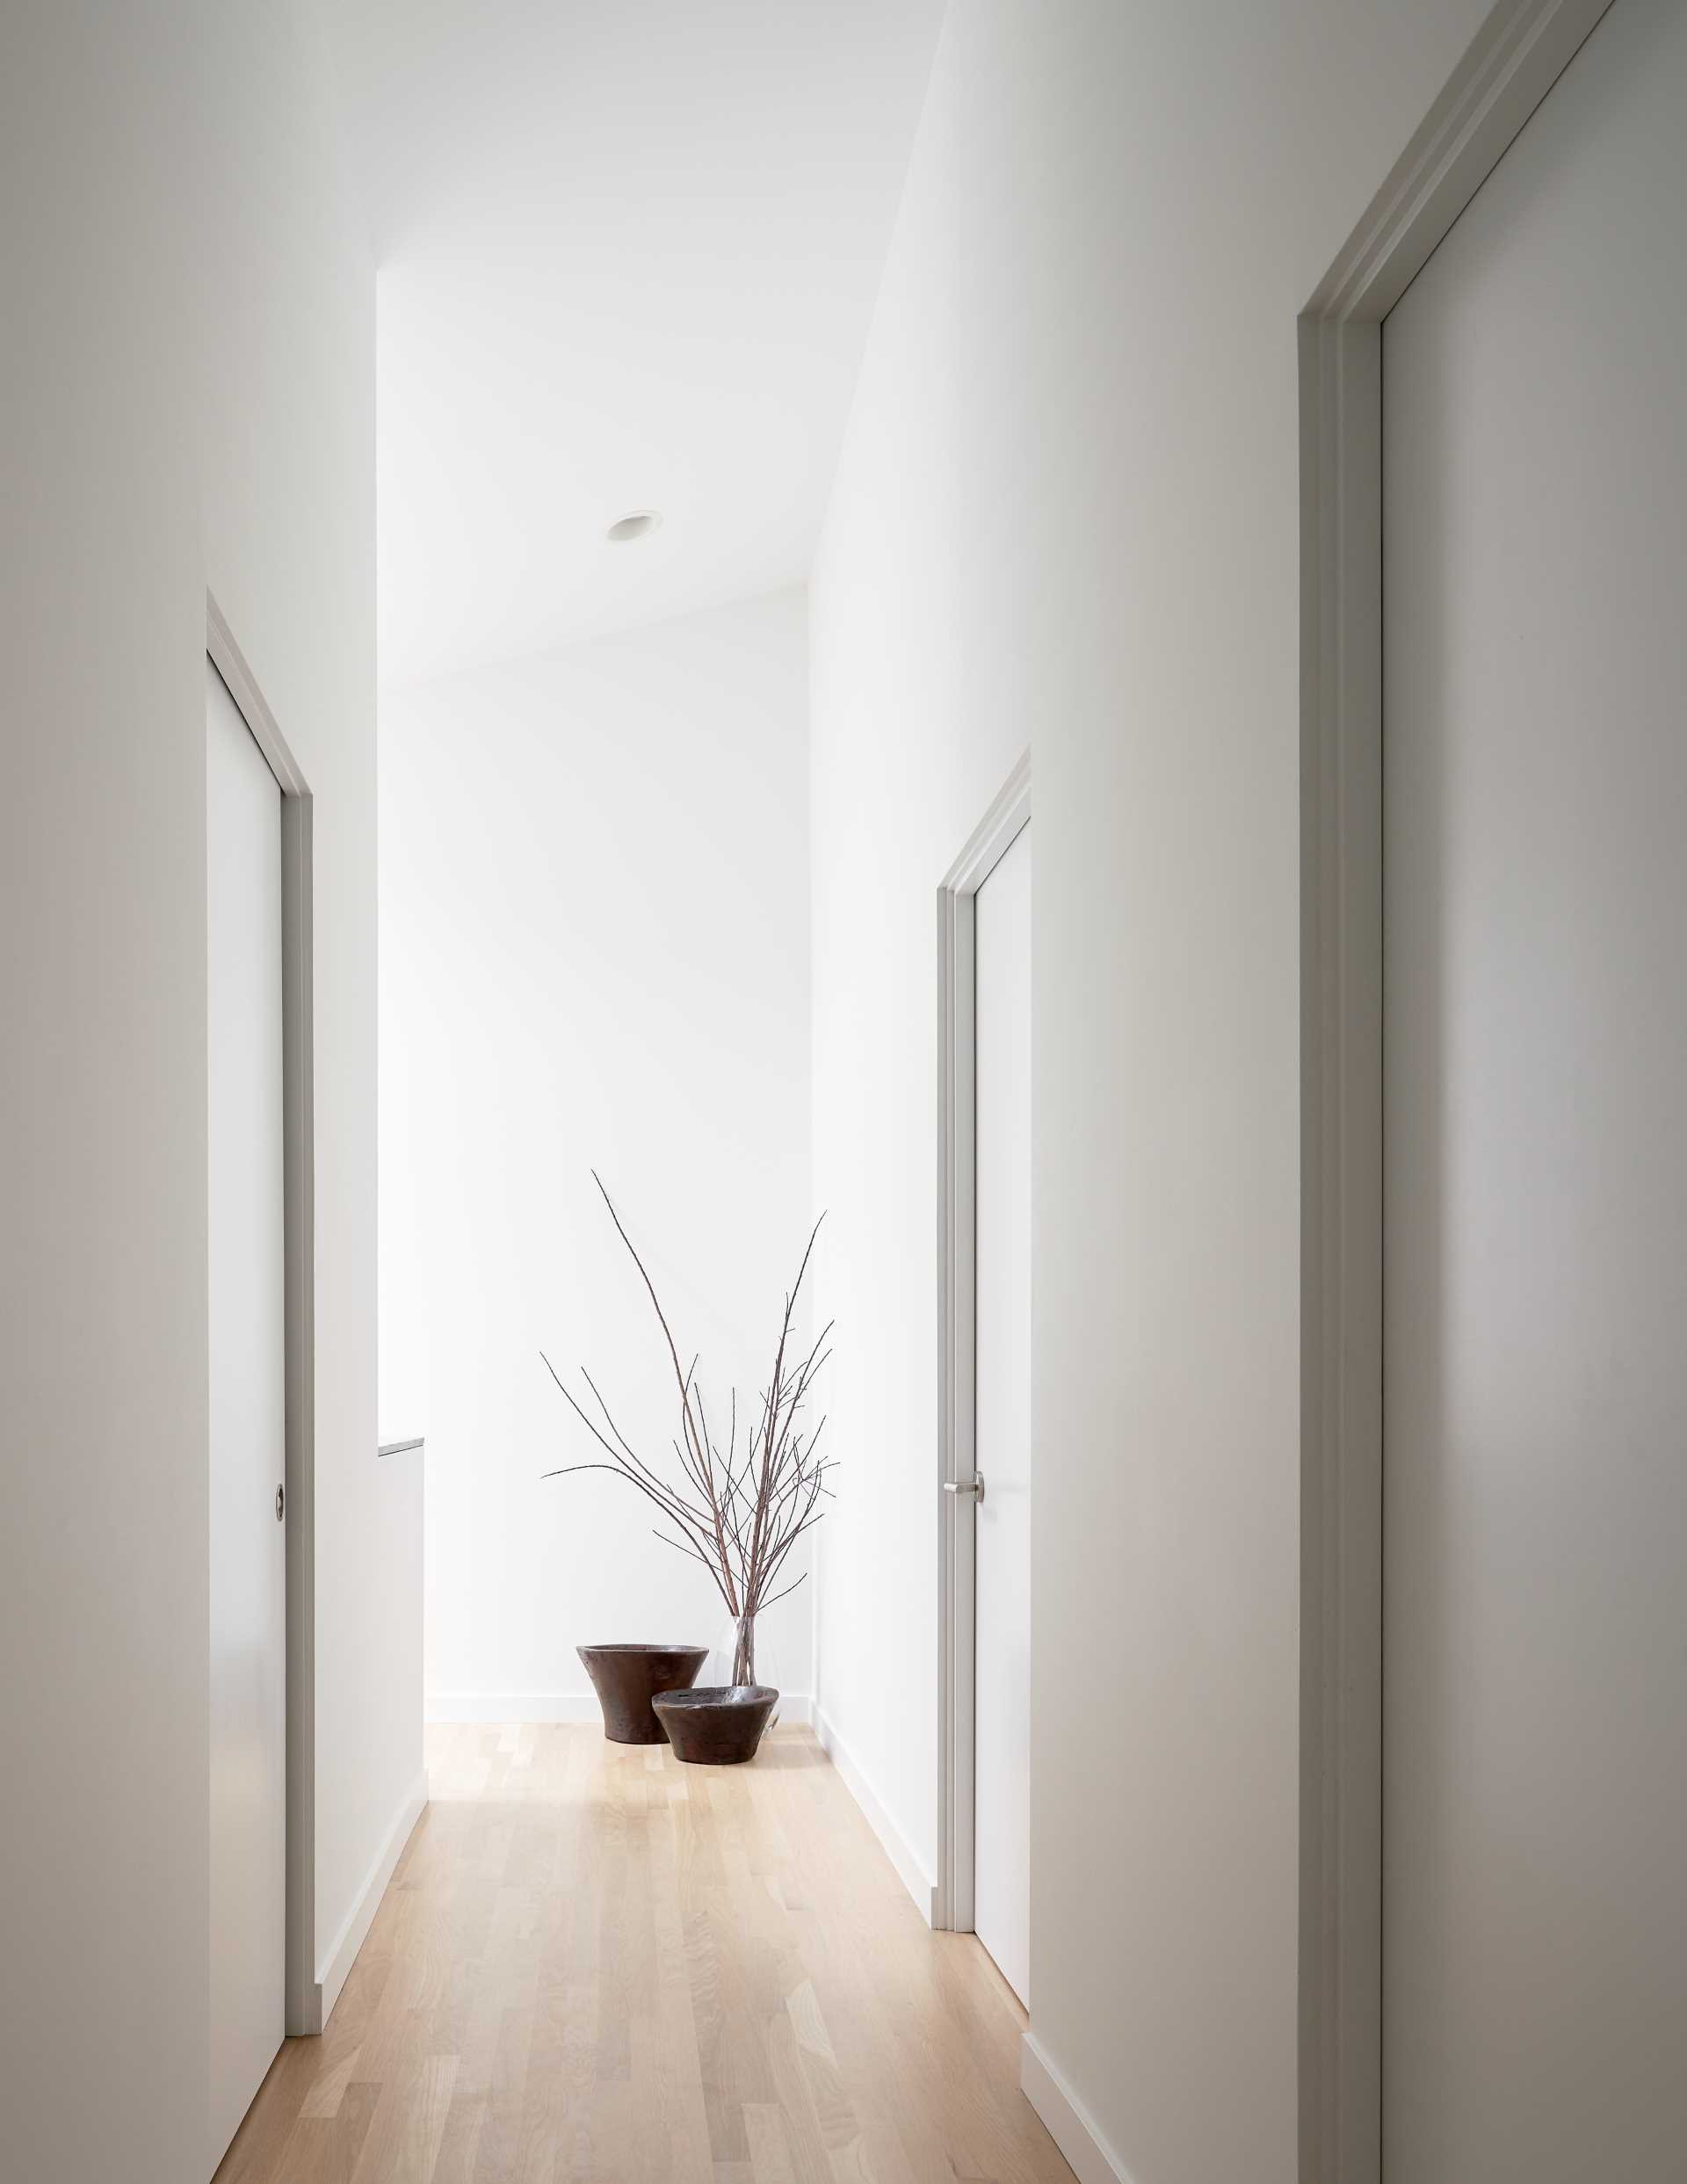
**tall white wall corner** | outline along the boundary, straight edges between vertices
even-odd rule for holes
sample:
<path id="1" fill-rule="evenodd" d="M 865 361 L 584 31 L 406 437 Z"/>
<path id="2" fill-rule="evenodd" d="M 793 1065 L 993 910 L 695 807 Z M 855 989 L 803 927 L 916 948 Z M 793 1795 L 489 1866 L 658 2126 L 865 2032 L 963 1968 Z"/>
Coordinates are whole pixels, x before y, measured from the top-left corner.
<path id="1" fill-rule="evenodd" d="M 319 1969 L 317 1986 L 319 2006 L 317 2030 L 324 2029 L 411 1836 L 429 1801 L 429 1778 L 424 1768 L 406 1795 L 361 1892 L 351 1908 L 326 1961 Z"/>
<path id="2" fill-rule="evenodd" d="M 816 1702 L 813 1716 L 815 1738 L 834 1766 L 881 1845 L 926 1925 L 936 1926 L 938 1914 L 937 1888 L 831 1723 Z"/>
<path id="3" fill-rule="evenodd" d="M 1021 2087 L 1081 2184 L 1133 2184 L 1128 2171 L 1101 2135 L 1090 2116 L 1039 2044 L 1032 2030 L 1027 2029 L 1022 2041 Z"/>

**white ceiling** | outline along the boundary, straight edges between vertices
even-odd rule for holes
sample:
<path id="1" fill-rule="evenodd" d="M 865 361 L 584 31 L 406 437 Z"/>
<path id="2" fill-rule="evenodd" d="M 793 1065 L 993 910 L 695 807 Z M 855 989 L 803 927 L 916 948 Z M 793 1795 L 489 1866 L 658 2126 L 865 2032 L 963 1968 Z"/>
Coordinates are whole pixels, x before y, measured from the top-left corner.
<path id="1" fill-rule="evenodd" d="M 322 10 L 377 251 L 380 624 L 382 681 L 409 681 L 798 582 L 807 576 L 942 16 L 940 0 L 332 0 Z M 627 510 L 660 509 L 662 530 L 630 546 L 605 545 L 604 529 Z"/>

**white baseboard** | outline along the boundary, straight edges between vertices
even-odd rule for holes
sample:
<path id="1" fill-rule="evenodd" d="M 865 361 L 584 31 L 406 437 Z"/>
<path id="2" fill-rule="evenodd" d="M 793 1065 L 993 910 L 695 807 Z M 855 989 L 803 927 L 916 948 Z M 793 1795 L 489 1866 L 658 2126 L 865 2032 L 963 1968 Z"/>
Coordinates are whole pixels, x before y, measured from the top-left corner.
<path id="1" fill-rule="evenodd" d="M 595 1694 L 525 1692 L 431 1692 L 425 1694 L 424 1717 L 427 1723 L 466 1725 L 600 1723 L 602 1716 Z M 807 1694 L 781 1694 L 779 1710 L 780 1723 L 807 1724 L 812 1719 L 812 1701 Z"/>
<path id="2" fill-rule="evenodd" d="M 1110 2147 L 1059 2071 L 1045 2054 L 1029 2029 L 1022 2039 L 1021 2087 L 1081 2184 L 1133 2184 L 1126 2168 Z"/>
<path id="3" fill-rule="evenodd" d="M 816 1737 L 879 1839 L 926 1924 L 934 1926 L 937 1914 L 937 1893 L 934 1884 L 827 1716 L 817 1709 L 813 1716 Z"/>
<path id="4" fill-rule="evenodd" d="M 317 2030 L 325 2028 L 413 1830 L 429 1802 L 428 1776 L 424 1770 L 407 1793 L 362 1890 L 317 1976 Z"/>

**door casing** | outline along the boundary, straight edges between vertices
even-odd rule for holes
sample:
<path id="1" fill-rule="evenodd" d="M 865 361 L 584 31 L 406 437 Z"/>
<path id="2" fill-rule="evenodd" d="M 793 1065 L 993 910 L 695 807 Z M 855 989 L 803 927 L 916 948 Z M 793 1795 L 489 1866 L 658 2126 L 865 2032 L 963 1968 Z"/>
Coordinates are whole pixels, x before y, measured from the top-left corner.
<path id="1" fill-rule="evenodd" d="M 974 1477 L 974 1291 L 975 1252 L 974 1098 L 975 1084 L 974 946 L 976 892 L 1031 816 L 1031 770 L 1029 752 L 1021 757 L 942 882 L 938 893 L 939 1104 L 938 1108 L 938 1419 L 939 1660 L 938 1872 L 931 1921 L 938 1930 L 972 1932 L 974 1924 L 975 1549 L 973 1503 L 943 1488 Z"/>
<path id="2" fill-rule="evenodd" d="M 286 1868 L 284 2028 L 287 2035 L 315 2035 L 322 2030 L 321 1990 L 315 1973 L 314 1422 L 315 1417 L 315 1303 L 312 798 L 308 785 L 215 599 L 207 591 L 206 649 L 281 790 L 285 1424 Z"/>
<path id="3" fill-rule="evenodd" d="M 1613 0 L 1499 0 L 1299 318 L 1301 542 L 1301 1614 L 1300 1615 L 1299 2144 L 1300 2184 L 1381 2184 L 1381 2005 L 1382 2005 L 1382 322 L 1512 143 Z"/>

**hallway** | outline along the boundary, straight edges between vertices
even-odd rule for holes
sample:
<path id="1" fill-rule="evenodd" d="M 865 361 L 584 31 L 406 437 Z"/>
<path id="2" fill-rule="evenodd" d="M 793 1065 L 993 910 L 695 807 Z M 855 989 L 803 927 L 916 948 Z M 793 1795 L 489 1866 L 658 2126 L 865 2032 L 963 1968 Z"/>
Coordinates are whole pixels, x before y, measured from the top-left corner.
<path id="1" fill-rule="evenodd" d="M 518 2180 L 673 2180 L 675 2184 L 935 2183 L 951 2178 L 1010 2184 L 1055 2184 L 1071 2173 L 1017 2086 L 1022 2013 L 975 1941 L 928 1932 L 837 1774 L 805 1728 L 777 1731 L 753 1768 L 682 1768 L 667 1748 L 612 1745 L 594 1726 L 447 1727 L 428 1731 L 432 1796 L 322 2039 L 286 2043 L 217 2176 L 218 2184 L 513 2184 Z"/>
<path id="2" fill-rule="evenodd" d="M 1679 398 L 1687 243 L 1687 0 L 0 0 L 0 1745 L 11 1760 L 0 1803 L 0 2184 L 1687 2184 L 1687 408 Z M 745 1733 L 786 1713 L 747 1767 L 604 1741 L 620 1704 Z"/>

